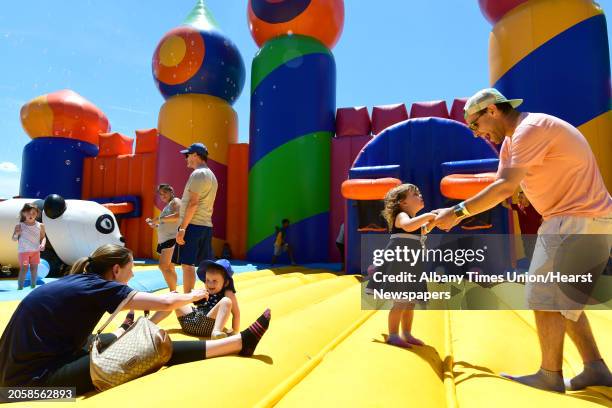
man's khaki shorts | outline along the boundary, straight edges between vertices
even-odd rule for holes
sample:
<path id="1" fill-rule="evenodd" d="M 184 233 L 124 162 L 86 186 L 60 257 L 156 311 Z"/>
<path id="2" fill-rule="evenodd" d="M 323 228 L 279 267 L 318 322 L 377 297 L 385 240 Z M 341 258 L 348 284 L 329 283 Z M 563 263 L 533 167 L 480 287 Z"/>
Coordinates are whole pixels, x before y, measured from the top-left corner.
<path id="1" fill-rule="evenodd" d="M 579 276 L 594 271 L 593 279 L 597 279 L 603 270 L 610 256 L 610 250 L 612 246 L 612 213 L 605 216 L 594 217 L 559 216 L 551 218 L 543 222 L 539 229 L 533 257 L 528 274 L 533 275 L 545 275 L 551 272 L 561 271 L 562 275 L 572 275 Z M 561 284 L 557 281 L 548 283 L 536 282 L 526 284 L 527 302 L 530 309 L 537 310 L 558 311 L 566 318 L 574 321 L 578 320 L 585 305 L 588 288 L 570 284 Z"/>

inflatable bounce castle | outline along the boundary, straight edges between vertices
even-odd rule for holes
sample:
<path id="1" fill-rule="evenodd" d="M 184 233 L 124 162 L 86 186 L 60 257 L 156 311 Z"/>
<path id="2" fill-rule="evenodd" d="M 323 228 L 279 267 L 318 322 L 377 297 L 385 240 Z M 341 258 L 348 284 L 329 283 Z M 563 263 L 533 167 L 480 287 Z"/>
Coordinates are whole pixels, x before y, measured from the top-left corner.
<path id="1" fill-rule="evenodd" d="M 134 138 L 111 131 L 108 117 L 90 101 L 68 89 L 36 97 L 21 108 L 21 123 L 32 141 L 24 148 L 20 197 L 0 203 L 0 230 L 10 231 L 22 202 L 39 200 L 50 243 L 61 260 L 68 265 L 102 243 L 124 243 L 140 258 L 154 258 L 156 237 L 144 220 L 159 214 L 163 204 L 154 198 L 156 184 L 170 183 L 179 197 L 189 173 L 179 151 L 195 142 L 204 142 L 210 151 L 208 163 L 220 183 L 213 215 L 214 248 L 218 256 L 224 243 L 229 244 L 236 259 L 269 263 L 277 226 L 284 217 L 292 221 L 288 236 L 300 265 L 273 269 L 233 262 L 242 323 L 254 320 L 265 307 L 272 308 L 274 319 L 254 358 L 224 357 L 171 366 L 103 392 L 78 398 L 81 406 L 122 406 L 136 400 L 149 407 L 214 405 L 219 407 L 406 406 L 429 407 L 521 406 L 580 407 L 612 406 L 610 387 L 593 387 L 565 394 L 542 391 L 499 377 L 500 372 L 533 372 L 541 356 L 532 312 L 502 305 L 507 298 L 523 299 L 523 286 L 503 283 L 487 292 L 486 307 L 453 306 L 418 312 L 413 329 L 426 344 L 409 350 L 385 344 L 388 312 L 363 308 L 362 238 L 382 234 L 385 228 L 380 216 L 381 200 L 389 189 L 401 183 L 417 184 L 429 209 L 442 207 L 475 194 L 494 180 L 499 148 L 473 136 L 462 117 L 466 99 L 458 97 L 449 104 L 441 100 L 368 107 L 336 107 L 336 63 L 332 51 L 342 33 L 345 16 L 344 0 L 248 0 L 247 16 L 250 32 L 259 49 L 251 64 L 249 143 L 238 143 L 237 115 L 232 107 L 245 83 L 245 64 L 235 44 L 220 29 L 203 1 L 199 0 L 184 22 L 161 37 L 152 59 L 153 80 L 165 100 L 160 109 L 156 128 L 136 130 Z M 522 110 L 554 114 L 578 127 L 588 140 L 610 191 L 612 184 L 610 58 L 604 11 L 592 0 L 479 0 L 480 10 L 493 25 L 489 43 L 490 84 L 510 98 L 525 98 Z M 512 212 L 500 206 L 451 230 L 455 234 L 519 236 L 520 230 Z M 587 310 L 605 361 L 611 362 L 610 297 L 601 310 Z M 136 290 L 169 291 L 156 266 L 137 266 L 129 285 Z M 345 231 L 346 274 L 311 263 L 340 261 L 335 243 L 340 227 Z M 567 343 L 563 363 L 564 376 L 574 376 L 584 369 L 579 351 Z M 0 329 L 8 323 L 19 298 L 1 288 Z M 512 267 L 521 255 L 519 240 L 510 241 L 497 262 Z M 16 244 L 0 239 L 0 264 L 14 266 Z M 194 340 L 180 330 L 176 319 L 168 318 L 159 324 L 176 340 Z M 480 291 L 481 287 L 467 285 L 457 290 Z M 14 405 L 32 407 L 32 401 Z"/>
<path id="2" fill-rule="evenodd" d="M 68 199 L 92 200 L 103 205 L 116 216 L 127 246 L 139 257 L 155 258 L 155 235 L 143 220 L 158 214 L 163 205 L 153 197 L 157 183 L 170 183 L 180 197 L 189 172 L 177 152 L 195 142 L 203 142 L 209 149 L 209 165 L 220 182 L 213 215 L 215 253 L 220 254 L 222 245 L 227 242 L 236 258 L 268 263 L 275 236 L 274 228 L 284 217 L 291 220 L 290 238 L 298 263 L 339 262 L 335 239 L 342 224 L 345 230 L 347 273 L 359 273 L 360 237 L 384 230 L 377 213 L 386 190 L 384 178 L 418 185 L 429 208 L 436 208 L 472 195 L 492 181 L 497 165 L 497 149 L 484 140 L 473 138 L 463 119 L 464 97 L 453 100 L 449 110 L 445 101 L 414 102 L 408 109 L 404 103 L 372 107 L 370 115 L 367 107 L 336 107 L 335 60 L 331 50 L 340 38 L 344 21 L 344 5 L 342 0 L 313 0 L 297 2 L 249 1 L 248 26 L 259 50 L 251 65 L 251 109 L 249 143 L 238 143 L 237 115 L 231 106 L 239 97 L 245 82 L 244 62 L 235 44 L 221 30 L 201 0 L 182 24 L 163 35 L 153 55 L 152 68 L 155 83 L 166 101 L 161 108 L 156 129 L 137 130 L 135 138 L 111 132 L 108 117 L 93 104 L 73 91 L 62 90 L 35 98 L 22 107 L 21 120 L 26 133 L 33 139 L 24 149 L 20 196 L 40 199 L 54 192 Z M 490 82 L 507 96 L 525 98 L 524 110 L 555 114 L 578 127 L 590 142 L 608 186 L 612 185 L 612 161 L 608 138 L 612 131 L 609 109 L 609 62 L 605 18 L 600 8 L 590 1 L 566 0 L 559 8 L 556 1 L 479 1 L 485 17 L 494 24 L 490 40 Z M 477 222 L 471 233 L 518 233 L 518 225 L 511 212 L 499 206 Z M 512 246 L 510 263 L 521 254 Z"/>

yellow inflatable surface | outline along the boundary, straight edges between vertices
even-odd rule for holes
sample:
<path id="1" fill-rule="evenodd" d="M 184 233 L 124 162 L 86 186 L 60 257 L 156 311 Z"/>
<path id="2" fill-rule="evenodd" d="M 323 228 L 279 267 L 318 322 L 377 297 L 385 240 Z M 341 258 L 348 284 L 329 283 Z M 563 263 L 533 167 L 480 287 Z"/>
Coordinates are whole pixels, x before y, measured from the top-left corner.
<path id="1" fill-rule="evenodd" d="M 244 273 L 234 276 L 241 310 L 241 321 L 244 328 L 268 306 L 272 311 L 272 322 L 253 358 L 229 356 L 169 367 L 102 393 L 92 393 L 78 399 L 76 405 L 86 407 L 122 407 L 128 405 L 152 407 L 314 407 L 408 407 L 612 407 L 612 388 L 594 386 L 584 391 L 561 394 L 536 390 L 502 378 L 498 373 L 524 374 L 537 371 L 539 363 L 539 349 L 532 314 L 526 311 L 416 311 L 413 332 L 426 342 L 426 346 L 406 350 L 385 344 L 388 311 L 361 310 L 361 284 L 355 276 L 339 276 L 328 271 L 302 269 L 294 267 Z M 612 361 L 612 315 L 609 311 L 589 311 L 589 317 L 605 360 Z M 569 377 L 582 370 L 582 361 L 572 343 L 567 338 L 563 373 Z M 173 316 L 159 324 L 169 331 L 173 340 L 194 339 L 181 333 L 179 324 Z M 0 329 L 3 330 L 18 302 L 1 302 L 0 307 Z M 16 407 L 30 407 L 41 403 L 25 402 L 10 405 Z M 74 406 L 74 403 L 57 403 L 53 406 Z"/>

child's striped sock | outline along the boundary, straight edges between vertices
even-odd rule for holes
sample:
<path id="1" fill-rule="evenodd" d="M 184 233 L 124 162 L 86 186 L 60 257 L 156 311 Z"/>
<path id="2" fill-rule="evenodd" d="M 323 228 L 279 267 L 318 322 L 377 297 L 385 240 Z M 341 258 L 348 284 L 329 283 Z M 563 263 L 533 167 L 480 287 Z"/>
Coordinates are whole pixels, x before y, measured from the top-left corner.
<path id="1" fill-rule="evenodd" d="M 271 313 L 270 309 L 266 309 L 262 315 L 248 328 L 241 332 L 242 342 L 242 349 L 239 354 L 248 357 L 252 356 L 258 343 L 267 330 L 268 329 L 271 317 Z"/>

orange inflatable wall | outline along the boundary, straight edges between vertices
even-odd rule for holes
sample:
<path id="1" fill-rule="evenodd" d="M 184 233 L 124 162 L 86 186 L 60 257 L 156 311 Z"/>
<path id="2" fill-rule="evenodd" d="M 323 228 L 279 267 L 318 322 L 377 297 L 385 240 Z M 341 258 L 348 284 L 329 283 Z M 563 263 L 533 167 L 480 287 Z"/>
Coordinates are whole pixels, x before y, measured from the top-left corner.
<path id="1" fill-rule="evenodd" d="M 83 174 L 83 199 L 100 198 L 108 198 L 124 195 L 133 195 L 141 198 L 141 216 L 137 218 L 123 218 L 119 220 L 120 229 L 126 240 L 126 246 L 133 251 L 135 257 L 144 258 L 153 258 L 153 235 L 151 230 L 144 220 L 154 215 L 155 179 L 157 155 L 157 146 L 158 134 L 156 129 L 149 129 L 136 131 L 136 153 L 132 153 L 131 146 L 133 139 L 117 133 L 105 134 L 100 135 L 101 156 L 85 159 Z"/>
<path id="2" fill-rule="evenodd" d="M 230 144 L 228 147 L 228 169 L 227 220 L 226 240 L 229 244 L 235 259 L 244 259 L 246 256 L 247 234 L 248 185 L 249 144 L 243 143 L 241 144 Z"/>

